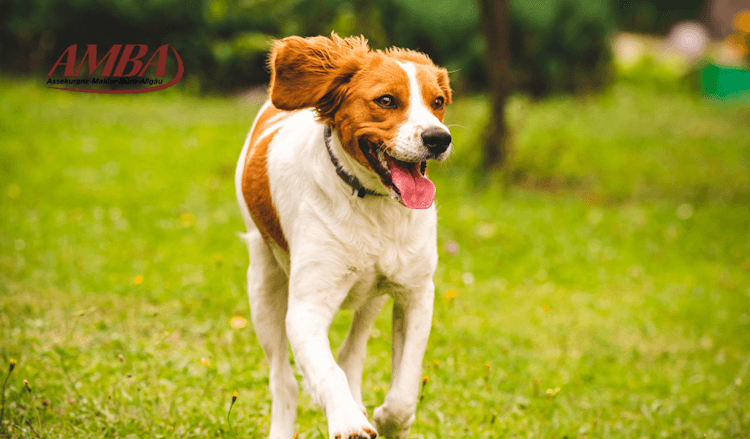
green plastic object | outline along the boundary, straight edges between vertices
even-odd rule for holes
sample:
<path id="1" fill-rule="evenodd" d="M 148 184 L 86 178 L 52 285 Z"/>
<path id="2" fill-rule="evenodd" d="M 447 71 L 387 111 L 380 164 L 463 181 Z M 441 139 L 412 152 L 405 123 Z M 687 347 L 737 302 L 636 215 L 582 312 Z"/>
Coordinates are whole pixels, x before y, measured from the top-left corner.
<path id="1" fill-rule="evenodd" d="M 734 67 L 722 66 L 712 64 L 705 67 L 701 73 L 701 82 L 703 94 L 716 99 L 729 100 L 739 99 L 744 100 L 750 100 L 750 70 L 746 70 Z"/>

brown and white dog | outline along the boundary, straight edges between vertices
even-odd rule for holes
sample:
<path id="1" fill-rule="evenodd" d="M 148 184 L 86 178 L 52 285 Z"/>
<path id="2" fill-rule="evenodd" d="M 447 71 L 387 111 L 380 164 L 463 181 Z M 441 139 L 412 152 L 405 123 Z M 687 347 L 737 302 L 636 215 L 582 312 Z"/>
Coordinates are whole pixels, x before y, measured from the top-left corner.
<path id="1" fill-rule="evenodd" d="M 405 438 L 414 420 L 421 375 L 421 366 L 431 326 L 434 294 L 433 275 L 437 265 L 435 187 L 425 174 L 427 160 L 445 160 L 451 152 L 451 136 L 443 122 L 444 107 L 452 101 L 447 71 L 434 65 L 425 54 L 396 48 L 383 51 L 369 50 L 365 39 L 332 37 L 288 38 L 274 42 L 270 62 L 272 74 L 269 100 L 261 107 L 241 152 L 235 174 L 236 194 L 248 232 L 244 236 L 249 248 L 248 290 L 254 328 L 269 361 L 272 402 L 270 438 L 290 439 L 294 436 L 298 387 L 288 356 L 287 339 L 308 391 L 326 413 L 330 438 L 374 438 L 379 433 L 390 438 Z M 371 425 L 361 395 L 363 365 L 370 326 L 389 296 L 393 299 L 392 382 L 383 404 L 374 410 Z M 331 352 L 327 331 L 338 308 L 354 309 L 353 324 L 335 360 Z"/>

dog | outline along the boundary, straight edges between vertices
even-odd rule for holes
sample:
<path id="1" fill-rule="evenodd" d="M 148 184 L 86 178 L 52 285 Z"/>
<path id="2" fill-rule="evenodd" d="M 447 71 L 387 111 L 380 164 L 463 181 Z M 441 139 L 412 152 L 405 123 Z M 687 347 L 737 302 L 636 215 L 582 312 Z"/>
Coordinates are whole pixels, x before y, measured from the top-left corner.
<path id="1" fill-rule="evenodd" d="M 427 160 L 444 161 L 452 151 L 451 134 L 443 121 L 445 106 L 452 102 L 447 70 L 435 66 L 427 55 L 406 49 L 371 50 L 363 37 L 340 38 L 334 33 L 329 37 L 289 37 L 273 42 L 269 63 L 271 72 L 269 97 L 257 115 L 238 160 L 235 177 L 236 195 L 248 232 L 242 235 L 249 248 L 248 292 L 254 329 L 270 365 L 269 380 L 272 401 L 270 439 L 292 439 L 295 433 L 298 387 L 288 356 L 288 341 L 307 390 L 326 414 L 330 438 L 405 438 L 414 420 L 420 383 L 421 367 L 432 321 L 434 293 L 433 277 L 437 263 L 435 186 L 426 175 Z M 393 298 L 392 380 L 383 404 L 374 410 L 371 423 L 361 397 L 362 372 L 370 326 L 389 297 Z M 352 326 L 336 358 L 332 354 L 327 331 L 339 308 L 354 309 Z"/>

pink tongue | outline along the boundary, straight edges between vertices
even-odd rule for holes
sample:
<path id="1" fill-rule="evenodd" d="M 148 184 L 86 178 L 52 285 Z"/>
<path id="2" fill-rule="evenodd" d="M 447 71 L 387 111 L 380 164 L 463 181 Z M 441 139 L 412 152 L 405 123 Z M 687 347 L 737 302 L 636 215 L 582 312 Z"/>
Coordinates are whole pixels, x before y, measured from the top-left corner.
<path id="1" fill-rule="evenodd" d="M 421 175 L 420 169 L 421 165 L 418 163 L 408 165 L 403 162 L 397 161 L 386 155 L 392 174 L 392 181 L 401 194 L 401 200 L 406 207 L 413 209 L 428 209 L 433 203 L 436 192 L 436 189 L 432 181 Z"/>

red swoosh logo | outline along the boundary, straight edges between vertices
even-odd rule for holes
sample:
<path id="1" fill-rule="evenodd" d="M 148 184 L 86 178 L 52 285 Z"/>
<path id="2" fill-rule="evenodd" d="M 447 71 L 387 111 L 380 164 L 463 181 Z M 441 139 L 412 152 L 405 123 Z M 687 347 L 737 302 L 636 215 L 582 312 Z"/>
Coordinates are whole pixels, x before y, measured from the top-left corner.
<path id="1" fill-rule="evenodd" d="M 178 70 L 176 75 L 170 82 L 154 87 L 144 88 L 140 89 L 120 90 L 85 89 L 68 88 L 58 87 L 46 87 L 48 88 L 71 91 L 77 92 L 94 93 L 119 94 L 128 94 L 152 92 L 162 90 L 170 87 L 174 85 L 182 78 L 184 71 L 183 63 L 181 58 L 174 47 L 170 46 L 174 52 L 178 65 Z"/>

